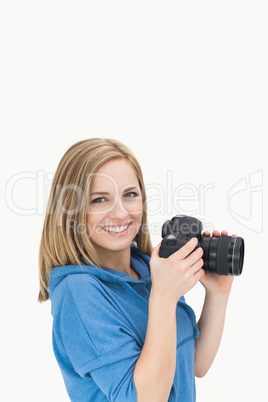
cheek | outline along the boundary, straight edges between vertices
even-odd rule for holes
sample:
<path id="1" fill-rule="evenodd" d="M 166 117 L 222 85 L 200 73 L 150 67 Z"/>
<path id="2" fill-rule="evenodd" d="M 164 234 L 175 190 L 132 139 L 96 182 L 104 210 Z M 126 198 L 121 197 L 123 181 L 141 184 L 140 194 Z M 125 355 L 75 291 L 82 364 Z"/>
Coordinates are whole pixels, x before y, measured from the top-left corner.
<path id="1" fill-rule="evenodd" d="M 96 231 L 97 227 L 101 224 L 103 220 L 105 215 L 101 213 L 96 213 L 96 212 L 93 214 L 88 213 L 87 216 L 87 220 L 86 218 L 87 224 L 87 230 L 88 234 L 90 230 L 91 234 L 92 232 Z"/>
<path id="2" fill-rule="evenodd" d="M 143 202 L 141 200 L 137 200 L 137 201 L 130 203 L 126 205 L 125 206 L 125 207 L 129 213 L 138 217 L 140 215 L 142 215 L 143 211 Z"/>

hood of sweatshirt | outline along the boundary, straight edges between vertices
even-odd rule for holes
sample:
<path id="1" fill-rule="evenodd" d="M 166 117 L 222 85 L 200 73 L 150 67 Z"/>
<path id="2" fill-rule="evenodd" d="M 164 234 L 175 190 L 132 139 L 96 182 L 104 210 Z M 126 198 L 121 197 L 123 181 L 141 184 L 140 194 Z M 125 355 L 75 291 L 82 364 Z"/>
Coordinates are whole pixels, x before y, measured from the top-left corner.
<path id="1" fill-rule="evenodd" d="M 81 266 L 79 265 L 69 265 L 57 267 L 53 268 L 50 272 L 50 279 L 48 291 L 49 293 L 53 291 L 58 284 L 67 276 L 71 274 L 83 274 L 87 273 L 96 277 L 103 281 L 108 282 L 118 283 L 124 286 L 128 284 L 130 285 L 135 284 L 147 283 L 151 282 L 151 276 L 149 266 L 150 257 L 142 252 L 137 248 L 131 244 L 131 265 L 134 269 L 140 276 L 140 279 L 136 279 L 129 275 L 108 267 L 99 268 L 86 264 L 86 263 Z"/>
<path id="2" fill-rule="evenodd" d="M 135 246 L 131 245 L 131 265 L 140 276 L 140 279 L 136 279 L 129 275 L 107 267 L 99 268 L 87 264 L 79 265 L 67 265 L 53 268 L 50 272 L 50 279 L 48 291 L 51 296 L 54 290 L 57 286 L 66 276 L 76 274 L 88 274 L 93 276 L 106 283 L 116 283 L 120 285 L 131 295 L 132 295 L 145 311 L 148 311 L 148 299 L 147 301 L 134 290 L 140 288 L 146 289 L 149 294 L 152 286 L 150 268 L 149 269 L 150 256 L 143 253 Z M 196 320 L 194 312 L 191 307 L 186 304 L 184 296 L 182 296 L 178 302 L 178 303 L 188 314 L 192 322 L 195 332 L 195 336 L 198 336 L 198 330 L 196 324 Z M 50 296 L 51 301 L 52 303 L 53 301 Z"/>

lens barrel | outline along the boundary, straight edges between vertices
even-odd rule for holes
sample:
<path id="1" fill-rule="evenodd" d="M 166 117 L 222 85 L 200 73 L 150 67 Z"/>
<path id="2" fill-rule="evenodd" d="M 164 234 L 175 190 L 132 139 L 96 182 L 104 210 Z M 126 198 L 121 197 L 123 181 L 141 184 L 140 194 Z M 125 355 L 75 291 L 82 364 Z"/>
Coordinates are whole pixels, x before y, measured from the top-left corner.
<path id="1" fill-rule="evenodd" d="M 244 257 L 244 242 L 243 238 L 239 237 L 226 236 L 214 237 L 210 237 L 200 236 L 199 243 L 197 247 L 201 247 L 204 252 L 203 257 L 204 263 L 203 268 L 208 271 L 216 273 L 220 275 L 233 275 L 238 276 L 242 273 Z"/>
<path id="2" fill-rule="evenodd" d="M 231 244 L 232 249 L 231 253 L 232 257 L 232 263 L 231 261 L 232 270 L 232 274 L 237 276 L 241 274 L 242 273 L 244 257 L 244 242 L 243 238 L 239 237 L 233 237 L 232 240 L 232 246 Z"/>

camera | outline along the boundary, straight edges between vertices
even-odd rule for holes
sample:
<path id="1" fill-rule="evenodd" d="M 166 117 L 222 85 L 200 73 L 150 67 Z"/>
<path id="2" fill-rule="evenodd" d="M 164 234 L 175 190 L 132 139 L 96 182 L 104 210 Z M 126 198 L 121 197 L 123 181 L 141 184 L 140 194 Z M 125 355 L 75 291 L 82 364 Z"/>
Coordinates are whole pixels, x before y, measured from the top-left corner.
<path id="1" fill-rule="evenodd" d="M 210 272 L 220 275 L 233 275 L 238 276 L 242 273 L 244 257 L 244 241 L 242 237 L 223 236 L 217 237 L 208 237 L 200 235 L 203 229 L 202 222 L 196 218 L 184 215 L 175 215 L 172 219 L 165 222 L 162 227 L 162 240 L 159 252 L 159 256 L 163 258 L 167 258 L 172 254 L 178 250 L 194 237 L 198 238 L 198 243 L 195 249 L 199 247 L 203 248 L 203 257 L 204 263 L 202 268 Z"/>

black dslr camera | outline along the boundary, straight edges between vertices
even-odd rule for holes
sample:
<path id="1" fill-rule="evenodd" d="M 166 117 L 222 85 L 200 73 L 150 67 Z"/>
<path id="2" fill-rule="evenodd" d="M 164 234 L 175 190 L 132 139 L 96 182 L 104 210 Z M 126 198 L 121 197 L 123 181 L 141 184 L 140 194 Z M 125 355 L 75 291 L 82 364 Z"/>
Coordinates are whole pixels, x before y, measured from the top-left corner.
<path id="1" fill-rule="evenodd" d="M 244 256 L 244 240 L 240 237 L 225 236 L 215 237 L 210 237 L 202 236 L 203 225 L 198 219 L 184 215 L 177 215 L 171 219 L 173 220 L 167 220 L 162 227 L 162 237 L 163 239 L 160 247 L 159 256 L 163 258 L 167 258 L 187 243 L 191 238 L 195 237 L 198 239 L 198 243 L 195 249 L 199 247 L 203 248 L 203 257 L 204 263 L 202 268 L 210 272 L 216 273 L 219 275 L 232 275 L 239 276 L 242 272 Z"/>

